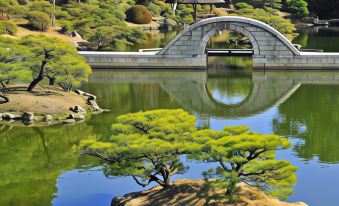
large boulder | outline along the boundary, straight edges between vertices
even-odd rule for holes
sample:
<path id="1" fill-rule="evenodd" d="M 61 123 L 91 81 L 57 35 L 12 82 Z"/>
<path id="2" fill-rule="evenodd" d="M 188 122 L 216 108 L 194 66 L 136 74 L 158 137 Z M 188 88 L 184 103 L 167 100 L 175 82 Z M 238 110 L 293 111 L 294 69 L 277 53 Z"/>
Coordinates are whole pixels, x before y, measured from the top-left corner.
<path id="1" fill-rule="evenodd" d="M 70 112 L 71 111 L 75 113 L 86 113 L 86 110 L 82 107 L 78 105 L 75 106 L 70 108 Z"/>
<path id="2" fill-rule="evenodd" d="M 30 122 L 34 120 L 34 113 L 30 112 L 24 112 L 22 115 L 22 120 L 26 122 Z"/>
<path id="3" fill-rule="evenodd" d="M 21 115 L 8 113 L 3 113 L 2 115 L 2 119 L 7 120 L 19 120 L 23 117 Z"/>
<path id="4" fill-rule="evenodd" d="M 79 94 L 79 95 L 88 97 L 88 100 L 96 100 L 97 98 L 95 95 L 88 93 L 85 92 L 80 90 L 75 90 L 75 93 Z"/>
<path id="5" fill-rule="evenodd" d="M 65 119 L 75 119 L 75 115 L 73 114 L 69 114 L 69 116 Z"/>
<path id="6" fill-rule="evenodd" d="M 85 119 L 85 116 L 81 114 L 75 114 L 74 117 L 74 119 L 78 120 L 82 120 Z"/>
<path id="7" fill-rule="evenodd" d="M 62 122 L 65 124 L 74 124 L 76 122 L 75 119 L 66 119 Z"/>
<path id="8" fill-rule="evenodd" d="M 48 114 L 46 116 L 45 114 L 44 120 L 47 121 L 47 122 L 52 120 L 53 118 L 53 116 Z"/>

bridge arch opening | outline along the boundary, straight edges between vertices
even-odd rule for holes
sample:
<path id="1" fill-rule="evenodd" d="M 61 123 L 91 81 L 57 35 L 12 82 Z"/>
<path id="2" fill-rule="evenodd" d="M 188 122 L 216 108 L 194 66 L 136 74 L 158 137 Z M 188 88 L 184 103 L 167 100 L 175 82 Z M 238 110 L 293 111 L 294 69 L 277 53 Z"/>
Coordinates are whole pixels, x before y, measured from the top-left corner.
<path id="1" fill-rule="evenodd" d="M 222 24 L 212 29 L 208 32 L 206 32 L 201 41 L 199 47 L 199 55 L 208 54 L 208 55 L 227 56 L 245 56 L 260 55 L 258 43 L 251 32 L 246 30 L 246 28 L 235 24 L 229 23 L 231 24 Z M 237 51 L 242 50 L 244 51 Z"/>

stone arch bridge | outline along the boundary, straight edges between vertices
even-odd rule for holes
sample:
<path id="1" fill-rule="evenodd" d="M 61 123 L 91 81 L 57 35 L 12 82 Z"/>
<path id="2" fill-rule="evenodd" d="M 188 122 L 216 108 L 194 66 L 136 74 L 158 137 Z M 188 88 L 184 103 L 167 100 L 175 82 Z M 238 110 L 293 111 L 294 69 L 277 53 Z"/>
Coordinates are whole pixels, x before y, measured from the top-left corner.
<path id="1" fill-rule="evenodd" d="M 308 69 L 331 68 L 339 68 L 339 53 L 300 52 L 287 38 L 272 27 L 262 22 L 248 18 L 233 16 L 228 16 L 224 17 L 218 17 L 206 19 L 187 27 L 173 39 L 160 51 L 142 52 L 78 52 L 86 57 L 88 63 L 95 67 L 113 67 L 162 68 L 207 68 L 207 62 L 206 46 L 211 36 L 221 31 L 226 30 L 236 31 L 248 37 L 252 45 L 253 51 L 253 64 L 254 68 L 265 69 L 295 69 L 304 68 Z"/>

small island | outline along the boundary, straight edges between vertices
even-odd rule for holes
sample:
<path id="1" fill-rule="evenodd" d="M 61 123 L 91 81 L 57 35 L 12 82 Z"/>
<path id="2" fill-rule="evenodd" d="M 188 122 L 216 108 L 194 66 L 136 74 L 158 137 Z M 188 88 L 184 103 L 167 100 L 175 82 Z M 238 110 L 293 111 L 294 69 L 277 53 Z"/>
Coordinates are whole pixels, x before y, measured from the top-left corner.
<path id="1" fill-rule="evenodd" d="M 260 205 L 265 206 L 308 206 L 302 202 L 288 203 L 290 202 L 284 202 L 265 193 L 261 190 L 243 183 L 239 183 L 238 185 L 241 189 L 236 198 L 233 202 L 228 202 L 228 199 L 220 198 L 212 199 L 214 197 L 223 195 L 223 190 L 215 190 L 199 195 L 199 192 L 203 192 L 205 180 L 180 179 L 174 181 L 172 186 L 166 190 L 159 186 L 144 191 L 127 194 L 121 197 L 117 197 L 112 200 L 111 206 L 119 205 L 122 206 L 145 206 L 160 205 L 183 206 L 181 205 L 190 206 L 199 206 L 212 205 L 219 206 L 228 205 L 239 206 L 243 205 L 252 206 Z"/>
<path id="2" fill-rule="evenodd" d="M 84 120 L 88 113 L 102 113 L 104 110 L 100 108 L 96 102 L 96 96 L 80 90 L 73 90 L 74 87 L 79 87 L 83 81 L 87 81 L 92 69 L 86 63 L 83 57 L 78 54 L 76 48 L 69 43 L 62 40 L 42 35 L 35 36 L 29 35 L 20 39 L 0 38 L 0 50 L 2 62 L 0 64 L 0 82 L 2 87 L 0 90 L 0 118 L 3 122 L 18 125 L 30 125 L 39 126 L 59 123 L 72 124 Z"/>
<path id="3" fill-rule="evenodd" d="M 19 84 L 17 85 L 9 86 L 2 90 L 3 95 L 10 100 L 10 102 L 4 103 L 0 105 L 0 119 L 5 123 L 9 123 L 17 125 L 28 125 L 41 126 L 61 123 L 70 124 L 83 121 L 90 113 L 100 113 L 105 111 L 99 107 L 96 102 L 96 96 L 79 90 L 68 92 L 63 91 L 61 88 L 48 85 L 37 86 L 34 92 L 27 92 L 27 85 Z"/>

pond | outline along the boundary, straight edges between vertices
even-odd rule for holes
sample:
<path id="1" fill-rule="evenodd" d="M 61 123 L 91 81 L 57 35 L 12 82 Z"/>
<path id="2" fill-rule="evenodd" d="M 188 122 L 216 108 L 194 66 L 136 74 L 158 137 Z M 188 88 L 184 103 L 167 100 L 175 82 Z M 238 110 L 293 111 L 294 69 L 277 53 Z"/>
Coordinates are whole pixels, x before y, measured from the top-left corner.
<path id="1" fill-rule="evenodd" d="M 80 140 L 92 136 L 110 136 L 110 126 L 118 115 L 142 110 L 182 108 L 197 116 L 197 127 L 210 127 L 214 129 L 221 129 L 227 125 L 249 125 L 251 130 L 267 134 L 272 133 L 287 137 L 292 143 L 291 149 L 278 152 L 277 159 L 285 159 L 298 166 L 296 187 L 287 201 L 303 201 L 310 205 L 336 205 L 339 200 L 339 149 L 339 72 L 322 71 L 292 72 L 253 72 L 251 58 L 243 57 L 231 58 L 209 57 L 209 71 L 130 70 L 126 71 L 112 70 L 95 70 L 91 76 L 89 82 L 83 85 L 82 89 L 98 96 L 98 103 L 102 107 L 112 111 L 94 116 L 84 122 L 73 126 L 58 125 L 38 128 L 30 127 L 14 128 L 0 124 L 0 205 L 12 206 L 20 205 L 91 206 L 95 205 L 108 206 L 113 198 L 130 192 L 143 190 L 129 177 L 119 177 L 112 179 L 105 177 L 96 159 L 86 156 L 79 156 L 74 147 Z M 339 42 L 339 37 L 333 37 L 333 33 L 308 31 L 304 31 L 308 38 L 302 43 L 305 48 L 317 46 L 328 51 L 336 49 L 331 44 L 315 44 L 323 38 Z M 190 169 L 184 174 L 173 178 L 202 178 L 201 173 L 212 165 L 190 162 L 186 162 Z"/>

